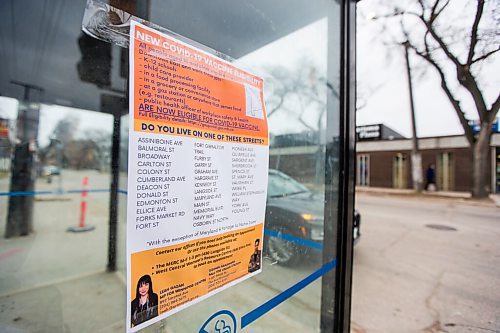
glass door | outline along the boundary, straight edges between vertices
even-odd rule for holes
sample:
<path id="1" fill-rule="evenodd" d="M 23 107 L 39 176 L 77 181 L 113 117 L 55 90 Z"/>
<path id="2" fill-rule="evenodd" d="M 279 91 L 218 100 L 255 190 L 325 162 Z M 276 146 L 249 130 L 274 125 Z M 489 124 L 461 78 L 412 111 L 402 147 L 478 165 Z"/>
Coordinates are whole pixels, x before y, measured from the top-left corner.
<path id="1" fill-rule="evenodd" d="M 405 189 L 407 186 L 407 179 L 406 154 L 404 154 L 398 153 L 393 159 L 393 187 L 399 189 Z"/>
<path id="2" fill-rule="evenodd" d="M 171 3 L 155 0 L 143 1 L 93 0 L 73 2 L 21 0 L 1 3 L 0 8 L 0 184 L 0 230 L 5 231 L 0 240 L 0 324 L 0 330 L 100 332 L 121 332 L 125 331 L 127 263 L 126 246 L 129 116 L 129 76 L 128 37 L 130 20 L 138 20 L 214 56 L 234 64 L 264 79 L 264 98 L 269 131 L 269 168 L 263 240 L 251 245 L 262 252 L 262 272 L 179 311 L 146 328 L 143 332 L 331 332 L 349 327 L 349 307 L 354 177 L 354 126 L 353 73 L 349 72 L 353 26 L 354 2 L 294 0 L 285 4 L 259 1 L 187 1 Z M 367 155 L 359 175 L 363 185 L 369 185 L 369 160 Z M 394 164 L 403 171 L 404 159 Z M 398 170 L 397 179 L 401 182 L 406 177 Z"/>
<path id="3" fill-rule="evenodd" d="M 453 190 L 453 169 L 454 171 L 453 164 L 453 157 L 452 153 L 446 152 L 439 154 L 438 165 L 438 172 L 437 177 L 438 185 L 438 189 L 442 191 L 449 191 Z"/>

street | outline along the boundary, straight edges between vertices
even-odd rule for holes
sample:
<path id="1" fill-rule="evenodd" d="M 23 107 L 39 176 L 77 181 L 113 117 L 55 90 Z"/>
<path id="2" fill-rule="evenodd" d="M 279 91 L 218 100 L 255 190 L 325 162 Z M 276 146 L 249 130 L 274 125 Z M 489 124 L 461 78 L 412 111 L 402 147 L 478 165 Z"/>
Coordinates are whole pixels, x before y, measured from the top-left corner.
<path id="1" fill-rule="evenodd" d="M 356 206 L 362 215 L 362 236 L 354 251 L 352 314 L 352 333 L 382 332 L 500 332 L 500 209 L 489 202 L 472 202 L 461 199 L 358 193 Z M 78 224 L 80 195 L 72 194 L 39 196 L 35 202 L 35 233 L 29 236 L 0 241 L 0 329 L 20 328 L 29 331 L 67 331 L 120 332 L 124 330 L 125 274 L 124 233 L 125 195 L 120 195 L 120 221 L 118 231 L 118 274 L 105 274 L 108 228 L 107 224 L 109 193 L 92 193 L 88 197 L 87 223 L 95 225 L 96 229 L 90 233 L 74 234 L 66 232 L 66 228 Z M 195 331 L 218 308 L 229 309 L 239 318 L 306 278 L 322 266 L 319 251 L 316 256 L 293 267 L 283 267 L 264 257 L 262 273 L 170 317 L 164 323 L 155 325 L 160 333 Z M 244 330 L 250 332 L 319 332 L 321 279 L 318 279 L 261 317 Z M 109 175 L 95 172 L 67 170 L 62 184 L 64 189 L 80 189 L 83 176 L 89 176 L 91 189 L 103 189 L 109 186 Z M 57 180 L 50 184 L 39 178 L 36 190 L 55 190 L 58 185 Z M 7 201 L 5 196 L 0 203 L 4 215 Z M 46 321 L 46 308 L 50 309 L 50 321 Z M 6 179 L 0 185 L 7 189 Z M 91 317 L 95 320 L 82 320 Z"/>
<path id="2" fill-rule="evenodd" d="M 357 194 L 357 208 L 362 212 L 362 241 L 355 247 L 353 281 L 352 332 L 500 332 L 500 209 L 492 205 L 467 203 L 456 199 L 401 197 L 385 195 Z M 449 230 L 428 228 L 431 224 L 454 228 Z"/>
<path id="3" fill-rule="evenodd" d="M 30 236 L 7 239 L 3 238 L 7 219 L 8 196 L 0 196 L 0 251 L 3 255 L 0 259 L 0 295 L 9 294 L 16 291 L 24 290 L 104 270 L 106 263 L 106 256 L 108 232 L 108 222 L 109 193 L 103 192 L 91 192 L 86 199 L 87 205 L 85 224 L 97 227 L 94 231 L 79 233 L 70 233 L 66 231 L 70 227 L 75 227 L 79 225 L 81 193 L 47 194 L 35 196 L 33 217 L 34 231 Z M 45 178 L 39 177 L 36 181 L 36 192 L 57 191 L 60 185 L 63 190 L 81 190 L 83 177 L 87 176 L 89 180 L 88 189 L 108 189 L 110 181 L 109 174 L 90 170 L 81 171 L 69 170 L 63 170 L 61 178 L 54 176 L 52 182 L 48 183 Z M 8 191 L 9 178 L 1 178 L 0 183 L 0 191 Z"/>

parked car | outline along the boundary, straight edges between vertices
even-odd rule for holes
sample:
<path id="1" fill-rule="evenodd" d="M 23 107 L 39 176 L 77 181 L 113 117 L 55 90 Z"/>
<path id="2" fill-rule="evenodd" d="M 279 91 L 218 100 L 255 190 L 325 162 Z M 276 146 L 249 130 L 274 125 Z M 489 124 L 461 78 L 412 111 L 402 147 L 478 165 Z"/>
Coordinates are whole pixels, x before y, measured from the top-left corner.
<path id="1" fill-rule="evenodd" d="M 52 165 L 45 165 L 42 170 L 42 176 L 45 177 L 46 177 L 48 183 L 51 183 L 52 181 L 52 176 L 60 176 L 61 172 L 60 168 L 56 166 Z"/>
<path id="2" fill-rule="evenodd" d="M 60 175 L 60 168 L 56 166 L 50 165 L 46 165 L 45 167 L 44 165 L 42 172 L 42 176 L 49 176 L 56 175 Z"/>
<path id="3" fill-rule="evenodd" d="M 323 238 L 324 194 L 313 192 L 296 180 L 281 171 L 270 169 L 269 174 L 266 214 L 266 225 L 265 250 L 267 255 L 275 262 L 285 265 L 291 265 L 315 248 L 320 250 Z M 356 210 L 353 223 L 354 227 L 353 234 L 355 243 L 360 239 L 361 216 Z"/>

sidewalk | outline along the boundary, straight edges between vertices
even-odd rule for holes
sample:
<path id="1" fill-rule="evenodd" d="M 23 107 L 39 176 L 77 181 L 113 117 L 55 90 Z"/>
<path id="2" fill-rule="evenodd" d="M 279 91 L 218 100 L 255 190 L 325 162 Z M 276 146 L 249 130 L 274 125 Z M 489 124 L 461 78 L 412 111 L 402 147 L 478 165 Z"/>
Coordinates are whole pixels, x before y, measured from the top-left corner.
<path id="1" fill-rule="evenodd" d="M 94 332 L 98 333 L 121 332 L 125 330 L 124 323 L 125 286 L 117 275 L 103 272 L 59 282 L 36 288 L 31 289 L 0 297 L 0 331 L 10 333 L 33 332 Z"/>
<path id="2" fill-rule="evenodd" d="M 458 200 L 462 202 L 474 205 L 480 205 L 500 207 L 500 194 L 490 194 L 489 198 L 481 199 L 474 199 L 471 197 L 471 193 L 467 192 L 449 191 L 439 191 L 431 192 L 425 191 L 421 193 L 417 193 L 412 189 L 401 189 L 357 186 L 356 189 L 356 194 L 380 195 L 403 196 L 430 199 L 439 199 Z"/>

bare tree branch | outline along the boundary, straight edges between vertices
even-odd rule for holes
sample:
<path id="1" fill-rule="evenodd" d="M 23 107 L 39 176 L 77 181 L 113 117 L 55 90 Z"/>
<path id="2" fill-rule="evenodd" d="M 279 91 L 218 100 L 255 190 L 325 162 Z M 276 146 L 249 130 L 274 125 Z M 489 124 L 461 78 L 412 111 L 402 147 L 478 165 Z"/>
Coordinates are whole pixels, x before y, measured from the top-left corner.
<path id="1" fill-rule="evenodd" d="M 436 17 L 440 15 L 449 4 L 450 2 L 450 0 L 447 0 L 443 6 L 436 12 Z"/>
<path id="2" fill-rule="evenodd" d="M 489 112 L 490 114 L 490 122 L 493 123 L 499 110 L 500 106 L 500 93 L 497 97 L 496 101 L 493 103 L 491 108 Z"/>
<path id="3" fill-rule="evenodd" d="M 436 11 L 437 6 L 438 6 L 440 1 L 438 0 L 436 0 L 434 4 L 431 9 L 431 13 L 435 13 Z"/>
<path id="4" fill-rule="evenodd" d="M 422 11 L 422 13 L 416 16 L 424 16 L 426 9 L 425 11 L 425 6 L 423 0 L 418 0 L 418 5 L 419 3 L 420 8 Z"/>
<path id="5" fill-rule="evenodd" d="M 444 72 L 428 52 L 424 53 L 417 50 L 413 44 L 409 43 L 409 45 L 416 53 L 418 55 L 425 60 L 434 67 L 437 71 L 440 77 L 441 81 L 441 86 L 446 95 L 453 107 L 464 130 L 466 138 L 471 146 L 475 143 L 475 138 L 471 128 L 470 128 L 467 120 L 464 113 L 461 108 L 460 102 L 456 99 L 448 86 Z M 428 50 L 428 46 L 426 43 L 426 50 Z"/>
<path id="6" fill-rule="evenodd" d="M 429 20 L 431 24 L 438 18 L 439 14 L 440 13 L 436 13 L 436 10 L 438 6 L 440 1 L 438 0 L 436 0 L 434 4 L 431 9 L 430 19 Z"/>
<path id="7" fill-rule="evenodd" d="M 435 31 L 431 23 L 425 20 L 425 17 L 421 16 L 419 18 L 426 27 L 427 30 L 435 41 L 438 43 L 441 49 L 450 60 L 454 63 L 456 67 L 462 67 L 462 65 L 456 56 L 451 53 L 446 44 L 442 39 Z"/>
<path id="8" fill-rule="evenodd" d="M 421 15 L 421 14 L 415 12 L 409 11 L 403 12 L 405 11 L 394 11 L 394 12 L 386 14 L 378 15 L 373 18 L 375 20 L 398 17 L 406 15 L 416 16 L 417 17 Z"/>
<path id="9" fill-rule="evenodd" d="M 337 90 L 329 81 L 326 81 L 326 85 L 328 89 L 332 94 L 332 95 L 338 99 L 340 98 L 340 96 Z"/>
<path id="10" fill-rule="evenodd" d="M 487 58 L 493 54 L 499 51 L 500 51 L 500 47 L 498 47 L 498 48 L 487 53 L 471 61 L 470 65 L 474 64 L 474 63 L 478 62 Z"/>
<path id="11" fill-rule="evenodd" d="M 457 68 L 457 77 L 460 84 L 466 88 L 471 95 L 475 103 L 479 118 L 482 122 L 485 119 L 487 110 L 485 101 L 484 100 L 483 95 L 474 77 L 471 73 L 469 67 L 463 68 Z"/>
<path id="12" fill-rule="evenodd" d="M 478 38 L 478 28 L 483 12 L 484 4 L 484 0 L 477 0 L 477 8 L 476 13 L 471 31 L 471 40 L 466 64 L 470 67 L 471 63 L 472 65 L 472 60 L 474 57 L 475 48 L 477 44 Z"/>
<path id="13" fill-rule="evenodd" d="M 271 111 L 267 113 L 267 117 L 269 117 L 277 111 L 283 106 L 285 99 L 285 97 L 287 93 L 286 92 L 283 94 L 279 95 L 280 100 L 279 100 L 278 104 L 273 107 Z"/>
<path id="14" fill-rule="evenodd" d="M 440 48 L 445 54 L 454 64 L 456 68 L 457 78 L 460 84 L 468 90 L 472 97 L 476 106 L 480 120 L 483 121 L 486 116 L 486 104 L 483 97 L 481 92 L 473 75 L 471 74 L 469 66 L 461 64 L 456 56 L 452 54 L 450 50 L 444 41 L 436 32 L 431 22 L 426 21 L 423 15 L 420 18 L 420 19 L 426 27 L 428 31 L 434 40 L 439 44 Z"/>
<path id="15" fill-rule="evenodd" d="M 300 107 L 301 111 L 298 117 L 297 116 L 298 121 L 302 124 L 307 128 L 312 131 L 316 130 L 310 125 L 302 118 L 304 114 L 306 111 L 306 107 L 304 104 L 304 102 L 302 96 L 298 96 L 300 104 Z"/>

